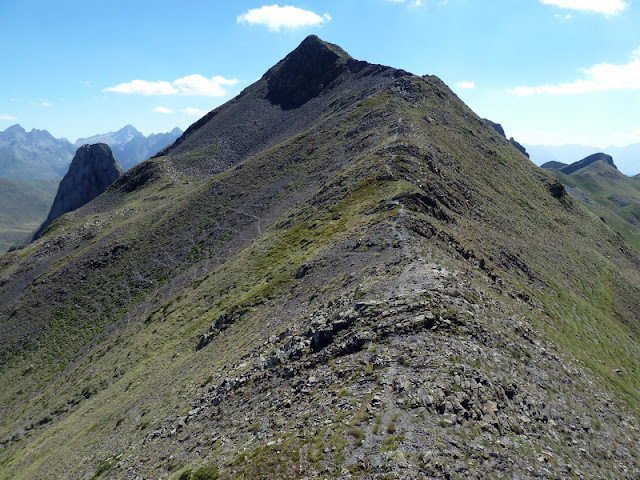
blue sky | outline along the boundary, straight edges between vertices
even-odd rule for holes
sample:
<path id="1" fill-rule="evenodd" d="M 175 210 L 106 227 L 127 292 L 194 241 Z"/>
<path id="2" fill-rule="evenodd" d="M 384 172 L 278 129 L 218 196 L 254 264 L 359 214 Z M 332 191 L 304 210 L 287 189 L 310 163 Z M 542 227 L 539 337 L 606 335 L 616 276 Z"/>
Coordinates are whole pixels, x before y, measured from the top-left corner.
<path id="1" fill-rule="evenodd" d="M 355 58 L 402 68 L 418 75 L 433 74 L 441 78 L 480 115 L 503 124 L 507 134 L 527 144 L 585 144 L 602 147 L 640 143 L 640 0 L 290 0 L 275 4 L 271 1 L 59 0 L 0 0 L 0 131 L 17 122 L 26 128 L 48 129 L 55 137 L 77 138 L 118 129 L 130 123 L 146 134 L 186 127 L 208 111 L 232 98 L 298 45 L 308 34 L 316 34 L 327 41 L 339 44 Z"/>

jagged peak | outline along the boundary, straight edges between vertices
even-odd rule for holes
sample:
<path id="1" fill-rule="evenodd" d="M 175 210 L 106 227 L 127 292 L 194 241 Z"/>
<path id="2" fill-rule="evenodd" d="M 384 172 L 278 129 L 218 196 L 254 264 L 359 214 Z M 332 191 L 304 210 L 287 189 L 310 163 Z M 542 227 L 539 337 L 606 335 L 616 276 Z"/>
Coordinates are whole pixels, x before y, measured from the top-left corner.
<path id="1" fill-rule="evenodd" d="M 309 35 L 300 45 L 266 73 L 263 78 L 268 84 L 267 98 L 273 103 L 279 105 L 285 109 L 297 108 L 316 96 L 344 73 L 349 72 L 349 66 L 358 63 L 339 46 L 326 42 L 314 35 Z"/>
<path id="2" fill-rule="evenodd" d="M 308 35 L 292 53 L 301 52 L 304 54 L 309 53 L 315 53 L 319 50 L 325 50 L 333 53 L 344 60 L 352 59 L 352 57 L 338 45 L 324 41 L 315 35 Z"/>

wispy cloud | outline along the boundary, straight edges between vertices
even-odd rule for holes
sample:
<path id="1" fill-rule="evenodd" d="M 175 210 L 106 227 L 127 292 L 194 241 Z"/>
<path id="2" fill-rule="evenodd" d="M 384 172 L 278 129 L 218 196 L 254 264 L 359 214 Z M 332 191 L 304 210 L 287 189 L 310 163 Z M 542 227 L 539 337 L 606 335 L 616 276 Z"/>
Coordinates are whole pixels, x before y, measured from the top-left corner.
<path id="1" fill-rule="evenodd" d="M 209 79 L 198 74 L 194 74 L 188 76 L 182 77 L 172 82 L 164 81 L 155 81 L 135 80 L 104 89 L 101 91 L 116 93 L 134 95 L 156 96 L 171 95 L 194 96 L 223 96 L 227 94 L 226 86 L 232 86 L 238 83 L 238 79 L 227 79 L 221 76 L 215 76 Z"/>
<path id="2" fill-rule="evenodd" d="M 181 110 L 180 111 L 180 112 L 186 114 L 184 115 L 192 116 L 196 116 L 200 117 L 205 115 L 207 112 L 204 110 L 197 108 L 185 108 Z"/>
<path id="3" fill-rule="evenodd" d="M 421 6 L 422 4 L 422 0 L 387 0 L 393 3 L 406 3 L 411 6 Z M 446 4 L 448 0 L 444 0 L 441 4 Z"/>
<path id="4" fill-rule="evenodd" d="M 17 119 L 18 118 L 14 116 L 9 114 L 3 113 L 4 114 L 0 114 L 0 120 L 9 121 L 16 121 Z"/>
<path id="5" fill-rule="evenodd" d="M 475 89 L 476 87 L 475 82 L 471 81 L 460 81 L 456 83 L 456 87 L 462 89 Z"/>
<path id="6" fill-rule="evenodd" d="M 581 11 L 589 11 L 607 15 L 613 15 L 622 12 L 630 4 L 622 0 L 540 0 L 541 3 L 547 5 L 552 5 L 560 8 Z"/>
<path id="7" fill-rule="evenodd" d="M 330 21 L 332 17 L 328 14 L 321 15 L 309 10 L 305 10 L 289 5 L 280 7 L 279 5 L 275 4 L 270 6 L 263 6 L 259 8 L 251 9 L 237 17 L 237 23 L 248 23 L 254 25 L 262 25 L 267 27 L 271 32 L 279 32 L 282 28 L 289 29 L 293 29 L 310 26 L 318 26 Z"/>
<path id="8" fill-rule="evenodd" d="M 209 79 L 197 74 L 195 74 L 180 78 L 173 82 L 173 85 L 179 89 L 181 95 L 200 96 L 224 96 L 228 92 L 222 87 L 236 85 L 239 81 L 236 79 L 227 79 L 221 76 L 214 76 L 213 78 Z"/>
<path id="9" fill-rule="evenodd" d="M 40 106 L 41 104 L 42 107 L 49 108 L 53 106 L 53 104 L 49 102 L 44 101 L 45 102 L 41 102 Z"/>
<path id="10" fill-rule="evenodd" d="M 152 111 L 156 113 L 166 114 L 170 114 L 181 113 L 187 116 L 193 116 L 202 117 L 208 112 L 199 108 L 190 107 L 177 110 L 177 111 L 170 108 L 165 107 L 161 106 L 155 106 Z"/>
<path id="11" fill-rule="evenodd" d="M 155 106 L 152 111 L 155 113 L 169 114 L 173 113 L 173 110 L 172 109 L 161 106 Z"/>
<path id="12" fill-rule="evenodd" d="M 561 83 L 553 85 L 543 85 L 534 87 L 522 86 L 509 91 L 513 94 L 519 96 L 530 96 L 544 94 L 560 95 L 575 94 L 581 94 L 593 92 L 619 90 L 633 90 L 640 89 L 640 47 L 633 51 L 632 58 L 628 63 L 619 65 L 607 63 L 602 63 L 580 70 L 586 77 L 571 82 Z"/>

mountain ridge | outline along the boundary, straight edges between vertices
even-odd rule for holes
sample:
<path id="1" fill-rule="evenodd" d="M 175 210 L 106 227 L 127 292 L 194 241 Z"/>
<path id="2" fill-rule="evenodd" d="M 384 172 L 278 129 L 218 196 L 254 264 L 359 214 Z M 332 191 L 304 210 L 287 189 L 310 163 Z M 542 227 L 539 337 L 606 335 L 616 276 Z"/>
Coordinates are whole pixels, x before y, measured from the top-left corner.
<path id="1" fill-rule="evenodd" d="M 634 178 L 626 176 L 617 169 L 611 156 L 601 153 L 592 155 L 570 165 L 565 165 L 558 169 L 551 169 L 552 173 L 568 190 L 574 196 L 584 201 L 588 209 L 598 216 L 629 242 L 635 248 L 640 252 L 640 190 Z"/>
<path id="2" fill-rule="evenodd" d="M 198 122 L 161 155 L 131 169 L 96 200 L 52 223 L 45 235 L 24 250 L 0 258 L 0 463 L 11 477 L 197 478 L 198 472 L 216 471 L 220 478 L 358 478 L 483 476 L 490 472 L 509 477 L 634 476 L 640 473 L 637 457 L 639 397 L 638 356 L 640 257 L 607 226 L 566 193 L 559 182 L 527 160 L 513 145 L 476 115 L 436 76 L 419 77 L 361 62 L 357 71 L 345 70 L 313 98 L 289 110 L 268 100 L 269 84 L 264 78 Z"/>
<path id="3" fill-rule="evenodd" d="M 117 131 L 76 140 L 74 145 L 64 138 L 58 139 L 54 137 L 46 130 L 32 129 L 29 133 L 17 123 L 0 132 L 0 176 L 16 180 L 31 180 L 39 178 L 62 178 L 66 172 L 78 147 L 83 144 L 100 143 L 108 143 L 121 162 L 124 169 L 128 169 L 153 155 L 174 141 L 183 133 L 177 126 L 171 132 L 151 134 L 146 137 L 132 126 L 128 125 Z"/>

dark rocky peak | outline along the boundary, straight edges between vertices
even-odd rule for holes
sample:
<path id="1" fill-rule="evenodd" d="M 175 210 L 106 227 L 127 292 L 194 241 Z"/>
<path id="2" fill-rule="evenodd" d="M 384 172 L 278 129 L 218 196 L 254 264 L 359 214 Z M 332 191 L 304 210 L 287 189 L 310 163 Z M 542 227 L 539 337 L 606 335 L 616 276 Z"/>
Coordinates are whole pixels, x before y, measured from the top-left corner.
<path id="1" fill-rule="evenodd" d="M 267 82 L 268 88 L 267 98 L 273 103 L 279 105 L 284 109 L 291 109 L 299 107 L 320 94 L 324 89 L 329 88 L 343 74 L 356 71 L 369 64 L 365 62 L 359 62 L 355 60 L 339 46 L 325 42 L 313 34 L 306 38 L 300 45 L 266 73 L 263 78 Z"/>
<path id="2" fill-rule="evenodd" d="M 88 145 L 84 145 L 77 150 L 67 173 L 61 181 L 53 204 L 46 220 L 35 234 L 34 239 L 39 237 L 51 222 L 62 215 L 77 209 L 89 202 L 102 193 L 114 182 L 118 179 L 124 171 L 114 156 L 109 146 L 102 143 Z"/>
<path id="3" fill-rule="evenodd" d="M 323 41 L 313 34 L 306 38 L 300 45 L 266 73 L 264 77 L 268 85 L 267 97 L 272 103 L 280 105 L 285 109 L 297 108 L 316 96 L 326 87 L 348 70 L 347 63 L 352 58 L 341 48 Z"/>
<path id="4" fill-rule="evenodd" d="M 568 175 L 573 173 L 594 163 L 598 161 L 602 161 L 617 170 L 617 168 L 613 161 L 613 156 L 600 152 L 588 156 L 585 158 L 577 162 L 575 162 L 560 169 L 561 172 Z"/>

